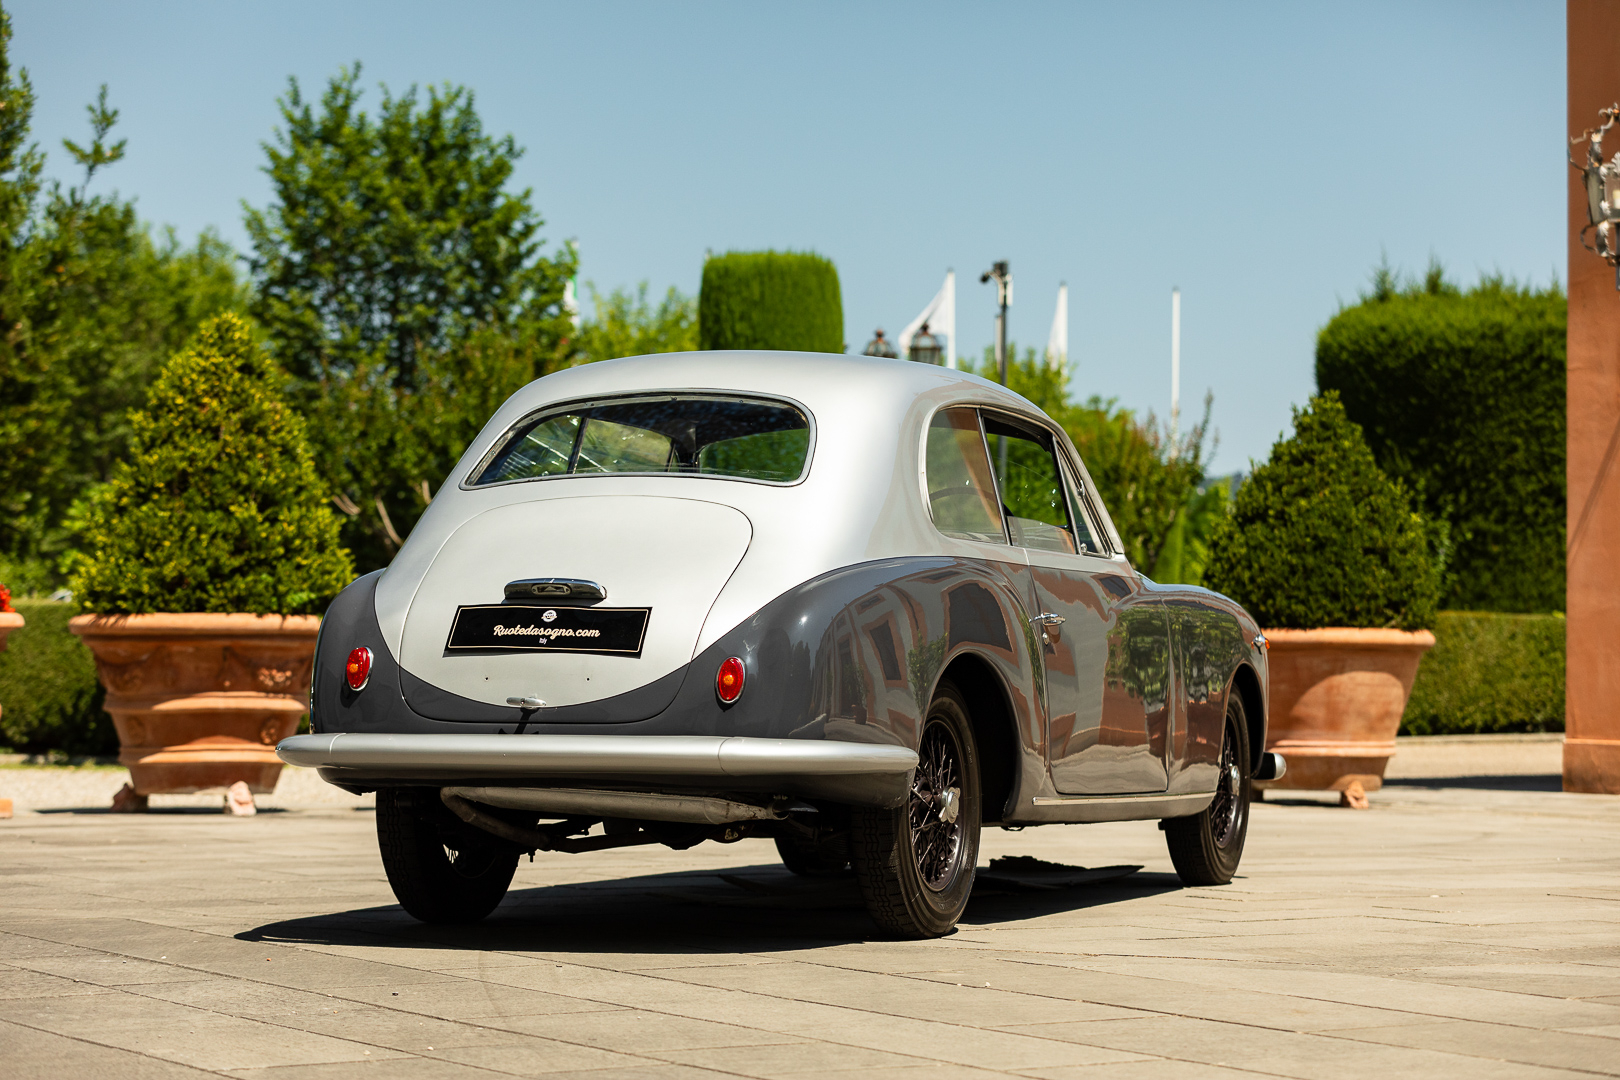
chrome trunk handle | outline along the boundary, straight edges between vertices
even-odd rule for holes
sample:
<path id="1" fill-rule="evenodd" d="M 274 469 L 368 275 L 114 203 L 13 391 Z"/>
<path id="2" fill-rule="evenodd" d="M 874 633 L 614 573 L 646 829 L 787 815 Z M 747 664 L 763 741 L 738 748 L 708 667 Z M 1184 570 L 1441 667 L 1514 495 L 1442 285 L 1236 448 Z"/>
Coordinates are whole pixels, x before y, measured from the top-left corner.
<path id="1" fill-rule="evenodd" d="M 555 578 L 519 579 L 508 583 L 504 587 L 505 599 L 524 599 L 601 601 L 607 598 L 606 588 L 595 582 L 581 579 Z"/>

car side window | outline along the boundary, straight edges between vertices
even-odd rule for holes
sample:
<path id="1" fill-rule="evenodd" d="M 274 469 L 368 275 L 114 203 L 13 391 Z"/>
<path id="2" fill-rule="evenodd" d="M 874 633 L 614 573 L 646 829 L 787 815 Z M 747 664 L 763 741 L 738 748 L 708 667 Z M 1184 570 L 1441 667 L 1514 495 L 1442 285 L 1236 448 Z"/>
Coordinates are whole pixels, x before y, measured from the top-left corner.
<path id="1" fill-rule="evenodd" d="M 1062 473 L 1052 447 L 1050 436 L 1006 423 L 987 414 L 984 418 L 985 433 L 1012 543 L 1031 549 L 1072 553 L 1077 552 L 1076 537 L 1070 523 Z"/>
<path id="2" fill-rule="evenodd" d="M 945 535 L 975 541 L 1006 543 L 1006 538 L 996 500 L 994 484 L 976 409 L 970 408 L 943 409 L 934 416 L 927 433 L 925 457 L 925 478 L 931 513 L 937 528 Z"/>
<path id="3" fill-rule="evenodd" d="M 1083 495 L 1082 486 L 1071 469 L 1066 466 L 1062 470 L 1074 524 L 1076 542 L 1081 554 L 1105 555 L 1108 548 L 1097 539 L 1101 534 L 1100 530 L 1094 528 L 1088 523 L 1092 515 L 1089 513 L 1090 503 Z"/>

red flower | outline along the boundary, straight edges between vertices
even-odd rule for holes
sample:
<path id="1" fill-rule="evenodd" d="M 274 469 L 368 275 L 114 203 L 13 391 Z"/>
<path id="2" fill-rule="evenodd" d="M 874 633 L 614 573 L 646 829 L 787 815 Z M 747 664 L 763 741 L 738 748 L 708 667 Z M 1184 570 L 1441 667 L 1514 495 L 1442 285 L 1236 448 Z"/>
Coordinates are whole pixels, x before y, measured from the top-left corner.
<path id="1" fill-rule="evenodd" d="M 2 584 L 0 584 L 0 613 L 7 613 L 15 611 L 10 602 L 11 596 L 10 590 Z"/>

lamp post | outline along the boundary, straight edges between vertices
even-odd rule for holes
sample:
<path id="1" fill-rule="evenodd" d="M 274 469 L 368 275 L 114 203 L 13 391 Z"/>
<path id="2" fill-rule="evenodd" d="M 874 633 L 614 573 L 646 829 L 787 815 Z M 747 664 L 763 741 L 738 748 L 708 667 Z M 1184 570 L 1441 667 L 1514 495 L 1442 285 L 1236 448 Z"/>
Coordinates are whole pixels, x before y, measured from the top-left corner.
<path id="1" fill-rule="evenodd" d="M 885 337 L 884 329 L 877 328 L 873 339 L 866 346 L 862 354 L 869 356 L 889 358 L 897 358 L 898 355 L 893 346 Z"/>
<path id="2" fill-rule="evenodd" d="M 1012 302 L 1012 289 L 1013 281 L 1007 260 L 994 262 L 991 269 L 981 275 L 981 284 L 993 281 L 997 284 L 998 313 L 996 319 L 995 358 L 1000 382 L 1004 387 L 1007 383 L 1007 356 L 1006 351 L 1007 329 L 1007 312 Z"/>
<path id="3" fill-rule="evenodd" d="M 925 321 L 921 326 L 918 333 L 913 337 L 907 358 L 913 361 L 935 365 L 942 364 L 944 351 L 937 337 L 931 334 L 928 322 Z"/>

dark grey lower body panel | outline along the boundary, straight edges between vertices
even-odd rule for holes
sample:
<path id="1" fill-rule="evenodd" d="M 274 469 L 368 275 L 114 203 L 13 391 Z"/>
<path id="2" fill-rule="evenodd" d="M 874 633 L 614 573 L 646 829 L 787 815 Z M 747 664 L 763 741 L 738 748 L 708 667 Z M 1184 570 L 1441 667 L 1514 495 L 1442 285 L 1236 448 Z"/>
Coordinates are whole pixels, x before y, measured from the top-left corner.
<path id="1" fill-rule="evenodd" d="M 793 796 L 873 806 L 898 806 L 904 801 L 917 760 L 916 752 L 900 746 L 829 741 L 707 736 L 400 734 L 343 733 L 294 736 L 278 744 L 277 755 L 290 764 L 317 768 L 324 779 L 344 787 L 371 788 L 397 783 L 448 786 L 481 779 L 509 785 L 578 786 L 582 781 L 629 790 L 703 789 Z"/>

